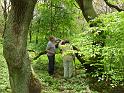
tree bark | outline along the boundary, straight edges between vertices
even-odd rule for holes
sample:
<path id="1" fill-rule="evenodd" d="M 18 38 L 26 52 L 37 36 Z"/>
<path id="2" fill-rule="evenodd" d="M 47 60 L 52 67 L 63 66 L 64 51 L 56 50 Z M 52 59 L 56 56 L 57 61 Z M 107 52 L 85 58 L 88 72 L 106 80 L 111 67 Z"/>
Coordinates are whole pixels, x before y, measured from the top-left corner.
<path id="1" fill-rule="evenodd" d="M 92 2 L 94 0 L 76 0 L 76 1 L 78 4 L 80 8 L 81 9 L 85 19 L 86 19 L 87 22 L 95 18 L 96 16 L 97 18 L 97 15 L 93 7 Z"/>
<path id="2" fill-rule="evenodd" d="M 8 18 L 4 35 L 3 52 L 5 58 L 8 66 L 9 74 L 10 83 L 12 91 L 12 93 L 40 93 L 40 85 L 39 81 L 35 78 L 33 77 L 32 73 L 31 66 L 28 54 L 26 50 L 27 46 L 27 39 L 29 26 L 32 18 L 33 17 L 33 13 L 35 5 L 37 1 L 38 0 L 10 0 L 11 2 L 11 10 L 10 10 Z M 35 92 L 31 92 L 32 90 L 36 90 Z"/>
<path id="3" fill-rule="evenodd" d="M 124 11 L 124 9 L 122 9 L 115 5 L 111 4 L 108 0 L 104 0 L 107 5 L 112 8 L 114 8 L 119 12 Z"/>

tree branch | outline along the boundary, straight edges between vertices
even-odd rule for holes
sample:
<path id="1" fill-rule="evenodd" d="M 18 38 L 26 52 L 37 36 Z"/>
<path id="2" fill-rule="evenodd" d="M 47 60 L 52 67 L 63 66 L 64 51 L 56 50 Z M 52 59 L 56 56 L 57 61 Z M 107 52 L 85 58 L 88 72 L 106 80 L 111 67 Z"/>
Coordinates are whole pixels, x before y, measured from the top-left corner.
<path id="1" fill-rule="evenodd" d="M 106 4 L 110 7 L 114 8 L 118 11 L 120 11 L 118 12 L 124 11 L 124 9 L 120 9 L 118 6 L 114 5 L 112 5 L 112 4 L 107 1 L 109 0 L 104 0 Z"/>
<path id="2" fill-rule="evenodd" d="M 87 22 L 88 22 L 96 17 L 97 17 L 97 15 L 93 7 L 92 1 L 94 0 L 75 0 L 79 6 L 82 11 L 83 15 Z"/>
<path id="3" fill-rule="evenodd" d="M 77 9 L 81 9 L 74 3 L 73 4 Z"/>
<path id="4" fill-rule="evenodd" d="M 75 55 L 82 65 L 86 62 L 85 61 L 83 58 L 83 54 L 75 53 Z M 73 49 L 74 50 L 79 51 L 79 49 L 77 47 L 73 46 L 72 45 Z"/>
<path id="5" fill-rule="evenodd" d="M 75 53 L 75 55 L 79 61 L 80 61 L 82 65 L 86 62 L 85 61 L 83 58 L 83 54 Z M 42 55 L 46 54 L 48 52 L 44 51 L 41 51 L 37 56 L 33 58 L 33 60 L 37 60 L 37 58 L 38 58 Z M 80 51 L 77 47 L 73 46 L 73 50 Z M 26 50 L 30 52 L 36 52 L 33 50 Z"/>
<path id="6" fill-rule="evenodd" d="M 42 55 L 48 53 L 45 51 L 41 51 L 37 56 L 32 59 L 35 60 L 38 58 Z"/>

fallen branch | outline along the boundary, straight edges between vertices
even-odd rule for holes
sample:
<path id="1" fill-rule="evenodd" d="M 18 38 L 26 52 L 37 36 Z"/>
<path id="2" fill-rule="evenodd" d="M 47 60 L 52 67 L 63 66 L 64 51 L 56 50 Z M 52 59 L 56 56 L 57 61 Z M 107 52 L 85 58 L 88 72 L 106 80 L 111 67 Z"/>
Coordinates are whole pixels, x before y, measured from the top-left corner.
<path id="1" fill-rule="evenodd" d="M 78 52 L 76 53 L 75 54 L 75 55 L 79 61 L 80 61 L 82 65 L 86 62 L 85 61 L 83 58 L 83 54 L 79 54 Z M 37 56 L 33 58 L 33 60 L 37 60 L 40 56 L 46 54 L 48 52 L 44 51 L 41 51 Z M 73 50 L 80 51 L 76 46 L 72 46 L 73 48 Z M 30 52 L 36 52 L 33 50 L 26 50 Z"/>
<path id="2" fill-rule="evenodd" d="M 106 4 L 110 7 L 114 8 L 118 11 L 120 11 L 118 12 L 124 11 L 124 9 L 120 9 L 118 6 L 114 5 L 112 5 L 112 4 L 107 1 L 109 0 L 104 0 Z"/>
<path id="3" fill-rule="evenodd" d="M 83 54 L 75 53 L 75 55 L 79 61 L 80 61 L 82 65 L 86 62 L 85 61 L 83 58 Z M 80 51 L 77 47 L 73 46 L 72 45 L 73 49 L 73 50 Z"/>
<path id="4" fill-rule="evenodd" d="M 48 52 L 44 51 L 41 51 L 37 56 L 32 59 L 35 60 L 41 56 L 42 55 L 46 54 Z"/>

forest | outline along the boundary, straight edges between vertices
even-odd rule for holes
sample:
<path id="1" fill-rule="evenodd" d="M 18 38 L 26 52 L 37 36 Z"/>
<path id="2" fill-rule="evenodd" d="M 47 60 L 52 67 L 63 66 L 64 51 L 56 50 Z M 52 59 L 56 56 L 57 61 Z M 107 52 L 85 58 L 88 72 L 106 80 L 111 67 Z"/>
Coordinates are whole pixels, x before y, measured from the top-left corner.
<path id="1" fill-rule="evenodd" d="M 124 93 L 124 0 L 0 0 L 0 93 Z"/>

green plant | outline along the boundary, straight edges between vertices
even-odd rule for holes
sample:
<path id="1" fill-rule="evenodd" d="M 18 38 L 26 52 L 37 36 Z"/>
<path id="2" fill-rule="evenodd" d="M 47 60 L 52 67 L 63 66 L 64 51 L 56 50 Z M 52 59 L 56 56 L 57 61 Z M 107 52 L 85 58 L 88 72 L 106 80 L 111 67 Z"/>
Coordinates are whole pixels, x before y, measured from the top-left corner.
<path id="1" fill-rule="evenodd" d="M 84 55 L 85 62 L 84 65 L 87 64 L 91 70 L 91 73 L 89 73 L 92 77 L 96 77 L 98 81 L 98 82 L 103 81 L 103 82 L 106 81 L 109 83 L 107 84 L 112 86 L 110 87 L 123 86 L 124 76 L 124 62 L 123 64 L 124 56 L 124 47 L 123 49 L 124 43 L 124 26 L 123 28 L 124 22 L 124 13 L 122 12 L 119 13 L 117 12 L 109 14 L 105 15 L 102 15 L 90 22 L 92 23 L 89 24 L 96 24 L 95 27 L 91 27 L 82 33 L 76 36 L 72 42 L 74 42 L 73 44 L 80 48 L 81 52 L 78 52 Z"/>

